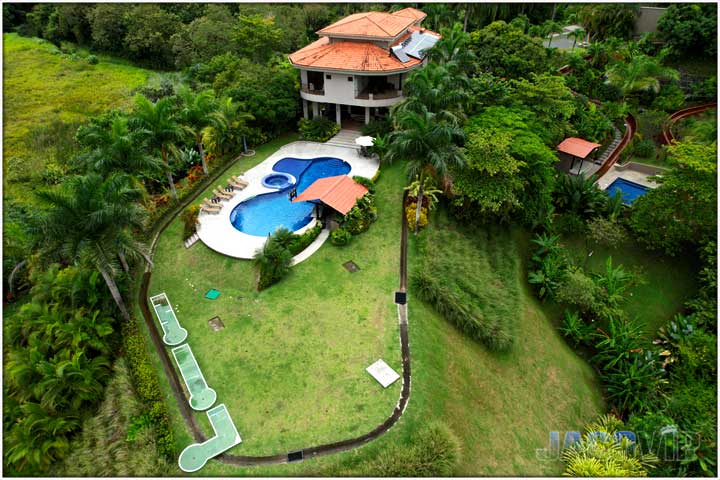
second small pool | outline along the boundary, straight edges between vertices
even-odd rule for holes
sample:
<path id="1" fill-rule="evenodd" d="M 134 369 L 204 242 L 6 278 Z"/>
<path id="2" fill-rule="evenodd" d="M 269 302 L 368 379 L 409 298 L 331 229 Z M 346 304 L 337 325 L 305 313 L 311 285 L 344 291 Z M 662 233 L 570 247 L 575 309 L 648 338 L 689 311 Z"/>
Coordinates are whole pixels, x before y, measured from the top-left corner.
<path id="1" fill-rule="evenodd" d="M 230 214 L 230 220 L 235 229 L 247 234 L 258 236 L 266 236 L 273 233 L 278 227 L 283 226 L 291 231 L 295 231 L 305 226 L 311 221 L 314 204 L 307 202 L 292 203 L 287 196 L 292 188 L 297 188 L 298 195 L 318 179 L 332 176 L 348 174 L 351 169 L 349 164 L 341 159 L 329 157 L 321 157 L 309 160 L 292 158 L 284 158 L 275 163 L 273 167 L 274 171 L 292 175 L 298 182 L 294 185 L 290 185 L 276 192 L 262 194 L 242 202 L 237 205 Z"/>
<path id="2" fill-rule="evenodd" d="M 649 188 L 631 181 L 621 178 L 617 178 L 607 187 L 606 191 L 610 197 L 615 196 L 617 191 L 620 191 L 623 202 L 626 205 L 630 205 L 639 197 L 646 193 L 649 189 Z"/>

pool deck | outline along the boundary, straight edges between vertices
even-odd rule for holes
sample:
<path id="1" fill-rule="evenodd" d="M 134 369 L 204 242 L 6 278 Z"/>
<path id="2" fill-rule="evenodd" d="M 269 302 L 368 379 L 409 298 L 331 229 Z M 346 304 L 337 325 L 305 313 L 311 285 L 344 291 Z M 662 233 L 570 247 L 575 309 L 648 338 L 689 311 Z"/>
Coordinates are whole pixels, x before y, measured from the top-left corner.
<path id="1" fill-rule="evenodd" d="M 661 174 L 666 170 L 661 167 L 657 167 L 649 165 L 641 164 L 634 162 L 623 165 L 615 165 L 604 175 L 597 181 L 598 187 L 602 190 L 606 190 L 618 177 L 641 185 L 652 189 L 657 188 L 659 184 L 649 179 L 650 176 Z"/>
<path id="2" fill-rule="evenodd" d="M 243 201 L 258 195 L 278 191 L 263 186 L 261 181 L 264 176 L 273 172 L 272 168 L 278 160 L 288 157 L 303 159 L 311 159 L 319 157 L 333 157 L 346 161 L 351 167 L 348 176 L 360 176 L 372 178 L 379 168 L 379 162 L 374 158 L 361 157 L 356 149 L 313 142 L 298 141 L 283 146 L 260 164 L 245 172 L 242 176 L 249 184 L 246 188 L 236 193 L 232 199 L 222 202 L 222 210 L 216 215 L 202 214 L 198 218 L 199 223 L 198 236 L 208 247 L 217 252 L 231 257 L 243 259 L 252 259 L 258 249 L 263 247 L 267 237 L 249 235 L 234 228 L 230 221 L 230 215 L 235 206 Z M 294 232 L 300 234 L 315 225 L 316 221 L 314 218 L 308 225 Z M 218 183 L 223 185 L 226 179 L 222 177 Z M 305 257 L 293 263 L 298 263 L 308 257 Z"/>

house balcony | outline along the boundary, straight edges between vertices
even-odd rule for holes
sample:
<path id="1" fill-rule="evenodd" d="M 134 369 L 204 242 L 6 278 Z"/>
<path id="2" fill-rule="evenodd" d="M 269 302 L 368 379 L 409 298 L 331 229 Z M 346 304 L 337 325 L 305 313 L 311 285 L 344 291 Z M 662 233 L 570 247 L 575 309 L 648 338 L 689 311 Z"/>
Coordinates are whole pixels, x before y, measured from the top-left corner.
<path id="1" fill-rule="evenodd" d="M 356 99 L 361 100 L 382 100 L 393 99 L 402 97 L 402 90 L 394 89 L 388 89 L 380 91 L 372 91 L 366 88 L 355 96 Z"/>
<path id="2" fill-rule="evenodd" d="M 323 95 L 325 94 L 324 89 L 319 89 L 315 88 L 312 84 L 308 85 L 309 84 L 304 84 L 302 85 L 301 86 L 301 92 L 302 92 L 313 95 Z"/>

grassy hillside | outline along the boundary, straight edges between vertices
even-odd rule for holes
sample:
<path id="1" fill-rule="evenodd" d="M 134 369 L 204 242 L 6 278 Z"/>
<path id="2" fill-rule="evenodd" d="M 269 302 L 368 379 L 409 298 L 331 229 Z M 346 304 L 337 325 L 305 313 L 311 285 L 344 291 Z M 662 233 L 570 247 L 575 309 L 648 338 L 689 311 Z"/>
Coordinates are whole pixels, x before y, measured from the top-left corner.
<path id="1" fill-rule="evenodd" d="M 322 328 L 310 337 L 298 337 L 291 347 L 289 335 L 298 336 L 292 323 L 303 324 L 311 311 L 315 323 L 330 326 L 324 319 L 328 311 L 351 333 L 366 327 L 387 350 L 385 359 L 395 368 L 399 367 L 396 320 L 389 305 L 381 317 L 373 313 L 381 306 L 364 305 L 352 291 L 367 292 L 372 299 L 396 289 L 399 230 L 399 202 L 404 175 L 400 164 L 385 169 L 378 185 L 379 222 L 347 248 L 338 248 L 328 244 L 279 284 L 258 295 L 250 289 L 252 274 L 247 262 L 217 256 L 200 244 L 187 251 L 180 246 L 180 225 L 177 219 L 160 240 L 150 293 L 165 290 L 179 307 L 178 316 L 191 332 L 189 338 L 208 379 L 223 401 L 238 405 L 231 412 L 245 442 L 231 451 L 238 454 L 275 453 L 370 430 L 378 420 L 338 404 L 322 416 L 323 422 L 307 423 L 314 410 L 337 398 L 357 404 L 358 400 L 346 390 L 345 366 L 373 344 L 357 332 L 350 341 L 333 328 Z M 476 237 L 447 220 L 434 219 L 418 240 L 412 237 L 409 255 L 410 274 L 421 265 L 420 243 L 436 246 L 435 253 L 458 263 L 462 258 L 452 243 L 441 243 L 450 235 L 478 268 L 464 269 L 465 281 L 482 286 L 490 281 L 505 283 L 506 296 L 496 287 L 491 298 L 497 304 L 480 306 L 485 313 L 504 312 L 512 314 L 515 341 L 510 353 L 493 353 L 458 330 L 410 292 L 409 316 L 413 374 L 411 399 L 402 420 L 388 434 L 360 449 L 296 464 L 247 469 L 211 462 L 196 475 L 229 475 L 352 475 L 389 445 L 406 445 L 430 419 L 445 422 L 461 440 L 462 456 L 456 475 L 559 475 L 561 463 L 538 461 L 535 450 L 547 446 L 549 431 L 578 430 L 604 409 L 593 370 L 568 347 L 526 288 L 517 235 L 498 229 Z M 271 380 L 261 370 L 254 372 L 233 365 L 260 365 L 259 359 L 294 371 L 293 360 L 311 345 L 322 346 L 326 353 L 312 361 L 323 365 L 324 357 L 339 355 L 336 361 L 317 371 L 312 381 L 286 376 L 276 367 Z M 179 450 L 192 441 L 168 391 Z M 227 300 L 214 304 L 197 300 L 205 288 L 220 287 Z M 215 313 L 228 320 L 224 331 L 213 334 L 206 323 Z M 354 275 L 334 267 L 351 258 L 364 269 Z M 394 390 L 383 411 L 370 403 L 366 408 L 388 416 L 399 392 Z M 314 407 L 300 415 L 290 414 L 310 399 Z M 308 299 L 307 305 L 297 301 L 301 296 Z M 372 385 L 362 387 L 367 395 Z M 266 403 L 266 395 L 276 399 Z"/>
<path id="2" fill-rule="evenodd" d="M 39 178 L 47 163 L 56 163 L 62 154 L 72 148 L 72 141 L 77 126 L 89 116 L 101 113 L 113 107 L 126 106 L 130 103 L 132 90 L 147 83 L 149 77 L 153 74 L 149 71 L 128 65 L 108 57 L 99 56 L 99 64 L 89 65 L 84 54 L 66 55 L 51 43 L 40 39 L 23 37 L 7 32 L 3 37 L 3 77 L 4 129 L 3 152 L 5 161 L 3 166 L 6 194 L 25 197 L 28 189 L 18 184 L 32 182 Z"/>

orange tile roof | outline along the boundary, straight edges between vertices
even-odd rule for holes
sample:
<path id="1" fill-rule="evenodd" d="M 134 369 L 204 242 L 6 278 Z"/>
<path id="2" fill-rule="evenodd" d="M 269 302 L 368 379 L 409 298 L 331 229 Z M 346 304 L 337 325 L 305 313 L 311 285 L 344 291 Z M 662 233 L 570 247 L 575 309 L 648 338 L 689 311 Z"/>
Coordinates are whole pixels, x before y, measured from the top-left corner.
<path id="1" fill-rule="evenodd" d="M 426 14 L 418 10 L 411 8 L 406 8 L 395 13 L 377 12 L 367 12 L 352 14 L 316 32 L 320 35 L 339 36 L 353 36 L 366 37 L 393 38 L 402 33 L 410 26 L 417 21 L 425 18 Z"/>
<path id="2" fill-rule="evenodd" d="M 574 137 L 568 137 L 556 147 L 560 151 L 572 155 L 579 158 L 585 158 L 595 149 L 602 145 Z"/>
<path id="3" fill-rule="evenodd" d="M 293 65 L 304 67 L 322 69 L 331 69 L 353 71 L 365 71 L 390 72 L 407 69 L 420 64 L 421 60 L 413 58 L 406 62 L 401 62 L 387 50 L 368 42 L 346 41 L 338 41 L 331 43 L 329 38 L 323 37 L 292 54 L 288 57 Z"/>
<path id="4" fill-rule="evenodd" d="M 302 201 L 320 200 L 327 205 L 344 215 L 348 213 L 355 205 L 357 200 L 363 196 L 368 192 L 367 188 L 357 183 L 346 175 L 340 175 L 331 177 L 321 178 L 317 180 L 292 201 L 294 203 Z"/>

